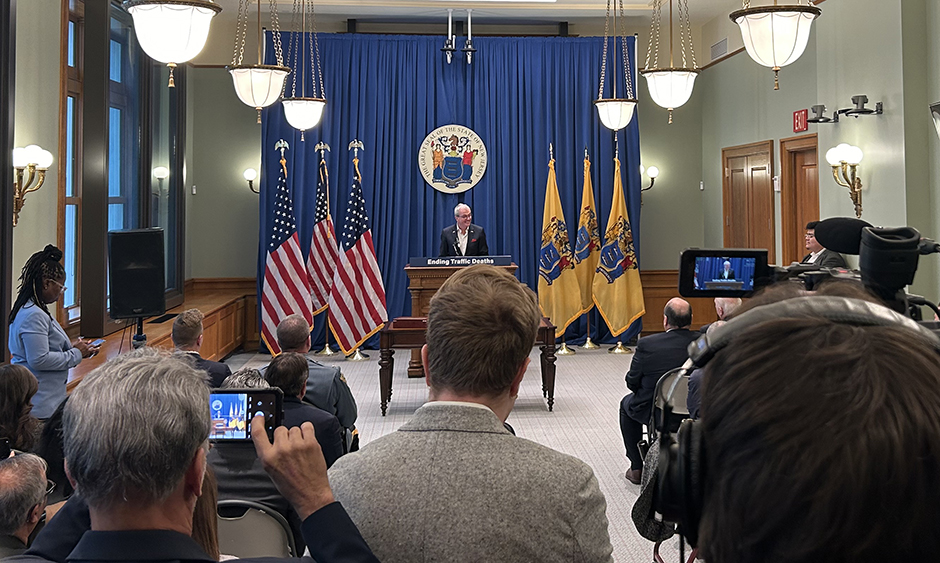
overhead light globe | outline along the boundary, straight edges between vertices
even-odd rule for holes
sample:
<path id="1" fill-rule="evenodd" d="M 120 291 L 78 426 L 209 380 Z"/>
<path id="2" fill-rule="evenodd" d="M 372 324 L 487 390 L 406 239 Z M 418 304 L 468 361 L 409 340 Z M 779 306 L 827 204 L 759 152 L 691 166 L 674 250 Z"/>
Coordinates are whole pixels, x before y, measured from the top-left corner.
<path id="1" fill-rule="evenodd" d="M 240 65 L 227 67 L 232 77 L 237 96 L 241 102 L 258 110 L 271 105 L 279 99 L 284 87 L 284 83 L 291 69 L 285 66 L 269 65 Z"/>
<path id="2" fill-rule="evenodd" d="M 739 26 L 746 51 L 755 62 L 773 69 L 775 74 L 775 90 L 779 89 L 778 73 L 781 68 L 794 62 L 802 55 L 807 45 L 812 23 L 822 12 L 818 7 L 801 5 L 775 5 L 771 6 L 751 7 L 733 12 L 728 17 Z"/>
<path id="3" fill-rule="evenodd" d="M 594 101 L 596 107 L 602 124 L 609 129 L 616 131 L 624 128 L 629 124 L 633 117 L 636 105 L 636 100 L 628 99 L 599 99 Z"/>
<path id="4" fill-rule="evenodd" d="M 700 71 L 696 69 L 652 69 L 639 72 L 647 79 L 648 87 L 652 100 L 661 107 L 672 110 L 683 105 L 690 99 L 693 89 L 695 79 Z"/>
<path id="5" fill-rule="evenodd" d="M 282 101 L 286 119 L 291 126 L 303 132 L 316 126 L 321 119 L 326 104 L 326 100 L 321 98 L 295 97 L 293 98 L 287 98 Z"/>
<path id="6" fill-rule="evenodd" d="M 141 47 L 148 56 L 171 67 L 170 86 L 173 87 L 172 68 L 193 58 L 204 48 L 212 19 L 222 8 L 210 0 L 125 0 L 123 5 L 133 18 L 135 32 Z"/>

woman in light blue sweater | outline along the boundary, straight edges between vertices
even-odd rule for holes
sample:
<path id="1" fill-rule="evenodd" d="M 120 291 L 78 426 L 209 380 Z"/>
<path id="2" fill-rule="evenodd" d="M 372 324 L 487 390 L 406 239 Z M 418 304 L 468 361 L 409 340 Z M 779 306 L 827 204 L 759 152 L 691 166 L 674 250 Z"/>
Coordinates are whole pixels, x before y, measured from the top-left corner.
<path id="1" fill-rule="evenodd" d="M 78 365 L 82 359 L 94 355 L 99 350 L 81 338 L 70 343 L 68 336 L 48 310 L 47 304 L 55 303 L 65 289 L 65 271 L 61 263 L 62 251 L 52 245 L 47 245 L 44 250 L 32 255 L 22 270 L 17 297 L 10 315 L 10 331 L 8 344 L 13 364 L 26 366 L 38 379 L 38 391 L 33 398 L 33 414 L 40 419 L 48 418 L 66 396 L 66 386 L 69 369 Z"/>

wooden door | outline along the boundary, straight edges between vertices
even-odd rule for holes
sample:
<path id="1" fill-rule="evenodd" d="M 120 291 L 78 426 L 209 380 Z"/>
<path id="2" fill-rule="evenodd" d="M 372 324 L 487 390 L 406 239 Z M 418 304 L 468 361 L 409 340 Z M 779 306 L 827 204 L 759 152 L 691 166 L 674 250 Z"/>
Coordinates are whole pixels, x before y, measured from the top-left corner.
<path id="1" fill-rule="evenodd" d="M 722 149 L 723 186 L 724 247 L 768 249 L 768 262 L 775 263 L 775 240 L 773 178 L 773 140 L 746 145 Z"/>
<path id="2" fill-rule="evenodd" d="M 818 166 L 817 135 L 813 134 L 780 140 L 781 182 L 781 207 L 783 260 L 782 265 L 801 260 L 802 256 L 806 253 L 803 236 L 806 223 L 819 219 Z"/>

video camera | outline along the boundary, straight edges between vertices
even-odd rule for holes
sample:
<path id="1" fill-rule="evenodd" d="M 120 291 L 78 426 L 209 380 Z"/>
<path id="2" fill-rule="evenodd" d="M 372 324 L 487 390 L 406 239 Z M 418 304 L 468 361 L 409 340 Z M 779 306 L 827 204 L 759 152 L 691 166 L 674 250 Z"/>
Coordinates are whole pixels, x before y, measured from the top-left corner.
<path id="1" fill-rule="evenodd" d="M 687 249 L 680 255 L 679 282 L 679 294 L 685 297 L 746 297 L 762 287 L 786 280 L 800 280 L 810 290 L 824 278 L 857 279 L 891 308 L 903 314 L 909 314 L 916 320 L 921 320 L 920 306 L 927 306 L 940 315 L 938 307 L 921 296 L 907 294 L 903 288 L 913 282 L 920 256 L 940 252 L 940 244 L 924 237 L 913 227 L 885 228 L 875 227 L 862 220 L 849 218 L 832 218 L 818 222 L 815 228 L 815 237 L 822 246 L 832 251 L 859 256 L 859 267 L 857 271 L 839 269 L 824 269 L 811 264 L 793 264 L 788 267 L 767 265 L 767 249 Z M 726 269 L 734 273 L 733 280 L 722 275 Z"/>

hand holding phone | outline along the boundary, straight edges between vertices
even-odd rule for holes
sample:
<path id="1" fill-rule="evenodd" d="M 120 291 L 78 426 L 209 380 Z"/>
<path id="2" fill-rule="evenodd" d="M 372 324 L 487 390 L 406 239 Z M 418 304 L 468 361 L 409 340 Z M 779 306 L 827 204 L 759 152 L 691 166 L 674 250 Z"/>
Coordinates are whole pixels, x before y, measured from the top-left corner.
<path id="1" fill-rule="evenodd" d="M 260 389 L 254 388 L 244 389 L 213 389 L 209 401 L 211 424 L 209 439 L 213 441 L 251 441 L 249 425 L 253 417 L 260 415 L 264 417 L 264 426 L 270 439 L 274 437 L 274 429 L 282 424 L 283 412 L 283 392 L 277 388 Z"/>

